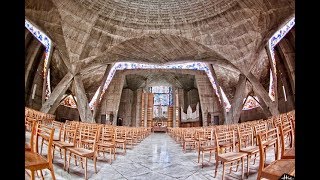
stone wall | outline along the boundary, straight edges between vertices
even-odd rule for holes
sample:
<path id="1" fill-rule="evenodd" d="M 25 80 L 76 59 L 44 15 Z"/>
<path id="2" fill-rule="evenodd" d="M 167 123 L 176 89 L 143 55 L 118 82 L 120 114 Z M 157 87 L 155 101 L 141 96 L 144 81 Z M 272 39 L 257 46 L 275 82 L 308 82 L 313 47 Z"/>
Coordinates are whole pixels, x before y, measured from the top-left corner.
<path id="1" fill-rule="evenodd" d="M 208 126 L 208 114 L 213 114 L 220 117 L 224 117 L 222 115 L 221 106 L 219 101 L 209 80 L 209 79 L 205 73 L 201 74 L 203 75 L 196 75 L 195 77 L 198 89 L 200 102 L 200 107 L 202 118 L 202 126 Z M 223 118 L 219 118 L 221 124 L 222 121 L 223 123 Z"/>
<path id="2" fill-rule="evenodd" d="M 65 122 L 66 119 L 78 121 L 80 120 L 80 117 L 78 109 L 74 108 L 67 107 L 62 105 L 58 106 L 58 107 L 55 112 L 57 122 L 58 121 Z"/>
<path id="3" fill-rule="evenodd" d="M 263 108 L 257 107 L 259 108 L 249 109 L 251 110 L 246 110 L 244 111 L 243 109 L 240 115 L 240 122 L 243 122 L 252 120 L 265 119 L 267 118 L 264 113 L 262 109 Z"/>
<path id="4" fill-rule="evenodd" d="M 114 76 L 107 89 L 104 95 L 104 97 L 102 101 L 105 101 L 105 105 L 102 104 L 100 114 L 101 117 L 101 114 L 107 114 L 107 116 L 111 113 L 113 114 L 113 121 L 112 119 L 113 125 L 116 125 L 117 120 L 118 112 L 121 96 L 122 90 L 124 83 L 125 78 L 124 77 L 119 71 L 117 71 Z M 107 117 L 107 120 L 108 121 L 109 120 Z M 109 122 L 105 122 L 108 123 L 110 123 Z"/>
<path id="5" fill-rule="evenodd" d="M 120 103 L 119 107 L 118 116 L 119 117 L 123 119 L 122 125 L 125 126 L 132 126 L 132 113 L 133 99 L 133 91 L 130 89 L 123 89 L 122 91 Z"/>

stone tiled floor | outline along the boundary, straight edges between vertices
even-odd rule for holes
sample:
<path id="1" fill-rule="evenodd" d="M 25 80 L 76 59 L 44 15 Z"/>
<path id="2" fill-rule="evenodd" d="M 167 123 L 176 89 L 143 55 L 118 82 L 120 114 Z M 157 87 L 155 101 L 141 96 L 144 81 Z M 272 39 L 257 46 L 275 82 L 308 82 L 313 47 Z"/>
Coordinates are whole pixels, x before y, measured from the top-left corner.
<path id="1" fill-rule="evenodd" d="M 202 168 L 200 164 L 197 163 L 197 154 L 195 150 L 191 150 L 184 153 L 181 146 L 174 141 L 168 134 L 162 133 L 154 133 L 149 136 L 140 143 L 131 149 L 127 149 L 127 155 L 117 154 L 115 161 L 110 165 L 108 159 L 102 156 L 98 158 L 97 167 L 97 174 L 94 173 L 93 161 L 88 159 L 88 175 L 89 179 L 100 180 L 105 179 L 110 180 L 117 179 L 137 179 L 158 180 L 185 179 L 190 180 L 221 179 L 222 173 L 222 164 L 219 165 L 217 177 L 214 179 L 214 171 L 215 165 L 214 158 Z M 70 171 L 69 173 L 63 170 L 63 160 L 57 150 L 54 157 L 54 167 L 55 175 L 57 180 L 69 180 L 84 179 L 84 169 L 81 168 L 81 165 L 75 166 L 74 159 L 71 160 Z M 259 162 L 259 156 L 255 164 L 255 165 L 250 164 L 250 174 L 248 179 L 256 179 Z M 227 170 L 225 179 L 241 179 L 241 166 L 240 164 L 238 172 L 232 171 L 230 175 Z M 267 153 L 267 161 L 273 160 L 274 158 L 273 150 L 271 148 Z M 46 179 L 51 179 L 51 176 L 48 170 L 44 170 L 43 173 Z M 28 175 L 26 173 L 26 179 L 29 179 Z M 208 156 L 206 158 L 208 161 Z"/>

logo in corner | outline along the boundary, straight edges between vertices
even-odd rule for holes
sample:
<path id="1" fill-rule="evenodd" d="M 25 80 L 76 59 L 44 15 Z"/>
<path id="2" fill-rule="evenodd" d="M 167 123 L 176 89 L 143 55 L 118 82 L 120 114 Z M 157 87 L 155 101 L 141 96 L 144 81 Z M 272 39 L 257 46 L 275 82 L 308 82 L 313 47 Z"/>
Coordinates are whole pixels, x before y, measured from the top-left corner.
<path id="1" fill-rule="evenodd" d="M 280 179 L 278 180 L 294 180 L 295 179 L 294 176 L 289 175 L 285 173 L 280 177 Z"/>

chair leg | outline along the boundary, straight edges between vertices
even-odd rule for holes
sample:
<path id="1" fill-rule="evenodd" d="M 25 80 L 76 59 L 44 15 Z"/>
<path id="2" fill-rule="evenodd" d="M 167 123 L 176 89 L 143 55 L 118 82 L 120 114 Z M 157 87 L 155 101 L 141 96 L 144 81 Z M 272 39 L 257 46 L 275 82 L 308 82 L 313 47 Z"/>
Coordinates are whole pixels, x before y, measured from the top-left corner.
<path id="1" fill-rule="evenodd" d="M 66 149 L 64 149 L 64 168 L 62 169 L 66 170 L 66 160 L 67 162 L 66 155 Z"/>
<path id="2" fill-rule="evenodd" d="M 222 176 L 222 180 L 224 180 L 225 170 L 225 163 L 223 163 L 223 169 Z"/>
<path id="3" fill-rule="evenodd" d="M 217 159 L 216 160 L 215 167 L 216 165 L 215 169 L 215 173 L 214 177 L 216 177 L 219 163 Z"/>
<path id="4" fill-rule="evenodd" d="M 35 171 L 31 170 L 31 180 L 35 180 Z"/>
<path id="5" fill-rule="evenodd" d="M 251 158 L 251 156 L 249 154 L 247 157 L 247 178 L 249 175 L 249 161 Z"/>
<path id="6" fill-rule="evenodd" d="M 255 164 L 255 159 L 256 161 L 257 154 L 255 154 L 253 165 Z"/>
<path id="7" fill-rule="evenodd" d="M 62 156 L 61 147 L 59 151 L 60 151 L 60 156 L 62 159 Z"/>
<path id="8" fill-rule="evenodd" d="M 94 164 L 95 173 L 97 173 L 96 163 L 97 159 L 98 158 L 94 156 L 93 158 Z"/>
<path id="9" fill-rule="evenodd" d="M 203 168 L 204 155 L 204 151 L 202 151 L 202 166 Z"/>
<path id="10" fill-rule="evenodd" d="M 85 156 L 85 179 L 87 180 L 88 179 L 87 176 L 87 158 Z"/>
<path id="11" fill-rule="evenodd" d="M 198 164 L 200 160 L 200 149 L 198 149 Z"/>
<path id="12" fill-rule="evenodd" d="M 43 174 L 41 169 L 40 172 L 40 173 L 42 180 L 44 180 Z"/>
<path id="13" fill-rule="evenodd" d="M 68 168 L 67 169 L 69 174 L 70 164 L 72 155 L 70 151 L 68 163 Z"/>
<path id="14" fill-rule="evenodd" d="M 212 153 L 210 150 L 209 163 L 211 161 Z"/>
<path id="15" fill-rule="evenodd" d="M 241 158 L 242 163 L 242 167 L 241 178 L 244 179 L 244 157 Z"/>
<path id="16" fill-rule="evenodd" d="M 232 167 L 233 163 L 231 161 L 229 174 L 231 173 L 232 169 Z"/>
<path id="17" fill-rule="evenodd" d="M 52 180 L 55 180 L 56 179 L 55 176 L 53 168 L 53 167 L 52 165 L 49 169 L 52 177 Z"/>
<path id="18" fill-rule="evenodd" d="M 75 163 L 76 167 L 77 165 L 77 159 L 76 155 L 74 155 Z"/>
<path id="19" fill-rule="evenodd" d="M 84 158 L 80 157 L 80 161 L 82 169 L 84 169 L 83 163 L 83 159 Z"/>

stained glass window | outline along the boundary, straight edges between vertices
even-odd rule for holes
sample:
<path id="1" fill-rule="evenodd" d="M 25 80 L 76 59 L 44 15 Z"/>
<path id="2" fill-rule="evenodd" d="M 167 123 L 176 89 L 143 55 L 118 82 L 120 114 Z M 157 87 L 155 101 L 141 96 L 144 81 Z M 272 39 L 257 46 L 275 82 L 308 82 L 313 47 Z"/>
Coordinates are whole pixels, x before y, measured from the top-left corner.
<path id="1" fill-rule="evenodd" d="M 50 70 L 47 68 L 51 51 L 51 39 L 45 34 L 35 26 L 32 24 L 26 19 L 25 20 L 25 26 L 30 32 L 34 36 L 45 46 L 45 56 L 44 63 L 43 78 L 46 79 L 47 77 L 46 86 L 46 91 L 45 98 L 48 99 L 51 93 L 50 78 Z M 48 73 L 45 71 L 48 69 Z"/>
<path id="2" fill-rule="evenodd" d="M 292 19 L 281 28 L 270 38 L 268 43 L 270 56 L 271 56 L 272 64 L 273 68 L 276 69 L 276 63 L 274 55 L 274 48 L 281 40 L 292 28 L 295 24 L 295 17 L 292 18 Z M 270 74 L 269 96 L 272 101 L 275 101 L 275 87 L 274 80 L 275 80 L 277 76 L 276 71 Z M 271 71 L 271 69 L 269 70 Z"/>
<path id="3" fill-rule="evenodd" d="M 259 102 L 256 101 L 258 100 L 257 97 L 248 96 L 247 99 L 243 99 L 245 100 L 243 101 L 247 100 L 246 101 L 244 105 L 242 110 L 249 110 L 257 107 L 261 107 L 260 106 Z"/>
<path id="4" fill-rule="evenodd" d="M 172 105 L 173 100 L 172 99 L 172 87 L 162 86 L 153 86 L 148 90 L 154 94 L 154 102 L 153 113 L 153 117 L 163 117 L 167 118 L 168 107 Z"/>

